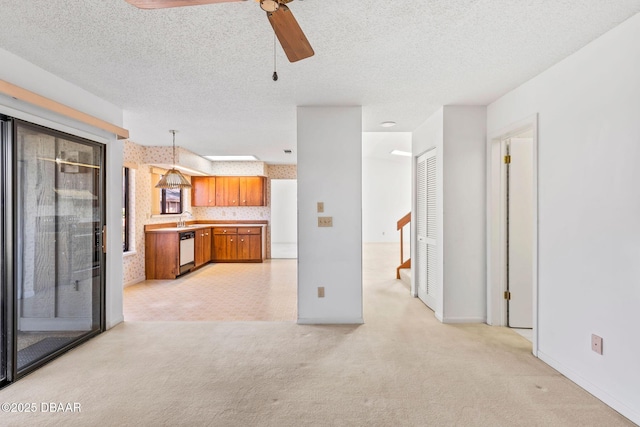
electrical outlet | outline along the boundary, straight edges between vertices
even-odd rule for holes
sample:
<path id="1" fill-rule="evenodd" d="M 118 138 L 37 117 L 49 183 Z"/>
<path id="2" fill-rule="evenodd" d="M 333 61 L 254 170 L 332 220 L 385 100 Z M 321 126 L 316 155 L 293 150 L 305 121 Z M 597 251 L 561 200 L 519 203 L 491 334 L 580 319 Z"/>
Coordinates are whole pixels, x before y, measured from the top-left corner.
<path id="1" fill-rule="evenodd" d="M 332 217 L 318 217 L 318 227 L 332 227 L 333 225 L 332 221 Z"/>
<path id="2" fill-rule="evenodd" d="M 317 288 L 318 294 L 318 298 L 324 298 L 325 296 L 325 288 L 323 287 L 319 287 Z"/>
<path id="3" fill-rule="evenodd" d="M 324 211 L 324 203 L 322 202 L 317 202 L 317 212 L 319 213 L 323 213 Z"/>
<path id="4" fill-rule="evenodd" d="M 594 334 L 592 334 L 591 341 L 591 347 L 593 351 L 601 355 L 603 354 L 603 338 L 598 336 Z"/>

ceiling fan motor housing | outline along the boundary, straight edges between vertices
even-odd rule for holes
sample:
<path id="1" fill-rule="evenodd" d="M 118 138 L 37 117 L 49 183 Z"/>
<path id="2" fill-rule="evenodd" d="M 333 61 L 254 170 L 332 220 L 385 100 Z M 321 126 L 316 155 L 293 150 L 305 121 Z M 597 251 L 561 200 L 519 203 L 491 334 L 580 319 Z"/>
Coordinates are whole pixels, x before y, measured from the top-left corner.
<path id="1" fill-rule="evenodd" d="M 278 0 L 260 0 L 260 5 L 263 10 L 267 12 L 274 12 L 278 9 L 280 5 Z"/>

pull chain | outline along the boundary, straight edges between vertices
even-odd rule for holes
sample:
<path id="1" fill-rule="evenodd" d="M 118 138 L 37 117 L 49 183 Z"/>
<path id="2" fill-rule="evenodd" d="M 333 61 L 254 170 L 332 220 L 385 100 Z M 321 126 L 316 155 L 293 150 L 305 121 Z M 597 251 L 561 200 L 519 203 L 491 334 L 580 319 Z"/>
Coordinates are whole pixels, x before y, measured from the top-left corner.
<path id="1" fill-rule="evenodd" d="M 273 81 L 277 81 L 278 80 L 278 76 L 276 68 L 277 68 L 276 59 L 276 36 L 274 32 L 274 72 L 272 76 Z"/>
<path id="2" fill-rule="evenodd" d="M 175 167 L 175 135 L 176 131 L 174 130 L 173 130 L 171 132 L 173 135 L 173 151 L 172 156 L 173 154 L 173 161 Z"/>

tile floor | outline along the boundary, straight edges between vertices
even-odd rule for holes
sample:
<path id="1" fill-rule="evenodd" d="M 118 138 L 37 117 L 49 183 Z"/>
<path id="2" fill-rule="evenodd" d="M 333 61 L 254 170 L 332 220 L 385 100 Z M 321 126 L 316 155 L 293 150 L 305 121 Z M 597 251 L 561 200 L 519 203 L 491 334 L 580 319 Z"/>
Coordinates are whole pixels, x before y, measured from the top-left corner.
<path id="1" fill-rule="evenodd" d="M 124 288 L 124 321 L 297 321 L 297 259 L 271 259 L 261 263 L 224 263 L 210 264 L 175 280 L 149 280 Z"/>

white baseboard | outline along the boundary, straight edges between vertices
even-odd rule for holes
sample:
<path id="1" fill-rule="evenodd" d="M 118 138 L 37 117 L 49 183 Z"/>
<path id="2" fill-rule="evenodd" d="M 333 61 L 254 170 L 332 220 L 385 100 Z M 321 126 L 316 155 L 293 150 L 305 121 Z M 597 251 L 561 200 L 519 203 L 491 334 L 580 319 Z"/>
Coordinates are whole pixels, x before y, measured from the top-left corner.
<path id="1" fill-rule="evenodd" d="M 581 375 L 540 351 L 538 351 L 538 358 L 543 361 L 594 396 L 616 411 L 630 420 L 634 423 L 640 425 L 640 412 L 633 408 L 622 402 L 599 387 L 581 376 Z"/>
<path id="2" fill-rule="evenodd" d="M 434 315 L 436 319 L 440 321 L 442 323 L 444 323 L 444 319 L 441 313 L 439 312 L 435 312 L 434 310 Z"/>
<path id="3" fill-rule="evenodd" d="M 486 318 L 482 317 L 444 317 L 441 321 L 442 323 L 449 324 L 454 324 L 475 323 L 486 323 Z"/>
<path id="4" fill-rule="evenodd" d="M 139 277 L 129 280 L 123 283 L 123 288 L 139 283 L 146 280 L 146 277 L 144 276 L 139 276 Z"/>
<path id="5" fill-rule="evenodd" d="M 324 324 L 364 324 L 363 318 L 297 318 L 297 324 L 303 325 Z"/>

